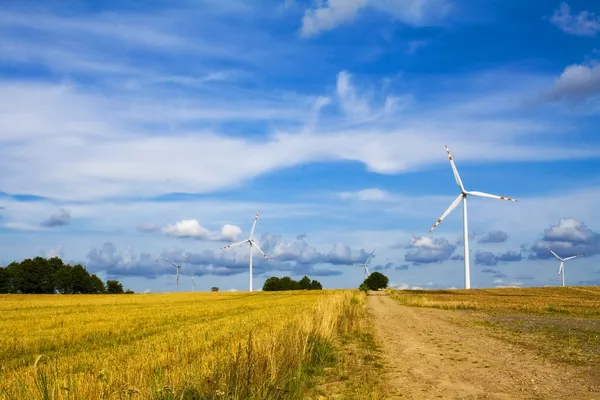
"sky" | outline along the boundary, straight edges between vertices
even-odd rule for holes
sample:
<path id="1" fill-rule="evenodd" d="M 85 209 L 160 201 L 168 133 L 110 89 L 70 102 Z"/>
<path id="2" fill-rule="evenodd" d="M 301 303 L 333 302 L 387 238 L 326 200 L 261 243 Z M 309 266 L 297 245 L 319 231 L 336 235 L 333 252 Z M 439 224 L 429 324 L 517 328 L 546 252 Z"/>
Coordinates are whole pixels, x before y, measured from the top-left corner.
<path id="1" fill-rule="evenodd" d="M 516 198 L 519 203 L 469 196 L 468 207 L 472 288 L 558 285 L 558 262 L 546 247 L 563 257 L 583 255 L 565 264 L 568 285 L 600 285 L 600 5 L 597 1 L 437 0 L 272 0 L 33 1 L 5 1 L 0 12 L 0 261 L 3 265 L 26 258 L 58 256 L 69 263 L 80 263 L 104 279 L 118 279 L 136 292 L 175 292 L 175 268 L 162 259 L 178 262 L 189 256 L 181 268 L 180 291 L 192 290 L 190 274 L 195 274 L 196 290 L 248 290 L 249 246 L 223 247 L 248 238 L 256 212 L 261 210 L 253 237 L 271 261 L 254 252 L 254 287 L 259 289 L 269 276 L 318 279 L 325 288 L 357 288 L 364 277 L 360 264 L 375 249 L 369 268 L 386 274 L 394 288 L 463 288 L 462 208 L 455 209 L 432 233 L 428 231 L 459 194 L 444 145 L 448 145 L 466 189 Z"/>

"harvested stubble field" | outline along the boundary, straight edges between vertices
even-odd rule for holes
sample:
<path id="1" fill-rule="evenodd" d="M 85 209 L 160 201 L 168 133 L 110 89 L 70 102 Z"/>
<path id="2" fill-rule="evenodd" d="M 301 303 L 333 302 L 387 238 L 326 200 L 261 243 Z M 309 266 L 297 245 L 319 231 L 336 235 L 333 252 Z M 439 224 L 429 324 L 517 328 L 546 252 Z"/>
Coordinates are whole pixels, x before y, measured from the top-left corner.
<path id="1" fill-rule="evenodd" d="M 0 399 L 168 399 L 251 398 L 256 399 L 301 398 L 314 379 L 335 357 L 334 346 L 339 337 L 350 335 L 364 313 L 365 296 L 355 291 L 304 291 L 269 293 L 194 293 L 139 295 L 0 295 Z"/>
<path id="2" fill-rule="evenodd" d="M 546 287 L 544 288 L 511 288 L 493 289 L 404 291 L 388 290 L 389 296 L 404 305 L 449 310 L 462 310 L 456 315 L 455 322 L 482 328 L 487 333 L 526 351 L 531 351 L 550 362 L 573 366 L 589 372 L 588 381 L 596 389 L 600 390 L 600 371 L 597 367 L 600 363 L 600 287 Z"/>

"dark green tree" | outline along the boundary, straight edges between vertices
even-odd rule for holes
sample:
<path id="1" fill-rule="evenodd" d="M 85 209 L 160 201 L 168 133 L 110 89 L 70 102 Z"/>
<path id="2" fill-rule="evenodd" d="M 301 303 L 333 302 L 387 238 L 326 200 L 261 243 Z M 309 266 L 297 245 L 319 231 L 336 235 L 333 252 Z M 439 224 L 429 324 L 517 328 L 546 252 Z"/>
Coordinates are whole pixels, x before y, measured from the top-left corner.
<path id="1" fill-rule="evenodd" d="M 312 280 L 310 284 L 310 290 L 323 290 L 322 285 L 319 281 L 313 280 Z"/>
<path id="2" fill-rule="evenodd" d="M 322 286 L 321 283 L 315 280 L 311 280 L 305 275 L 299 282 L 292 279 L 288 276 L 281 278 L 275 277 L 271 277 L 266 280 L 263 286 L 263 291 L 276 291 L 299 290 L 322 290 Z"/>
<path id="3" fill-rule="evenodd" d="M 107 292 L 107 293 L 112 294 L 123 294 L 124 292 L 122 284 L 119 281 L 115 280 L 109 280 L 106 282 Z"/>
<path id="4" fill-rule="evenodd" d="M 104 293 L 106 292 L 106 288 L 103 281 L 96 275 L 92 274 L 90 278 L 92 287 L 93 287 L 93 293 L 99 294 Z"/>
<path id="5" fill-rule="evenodd" d="M 389 278 L 379 272 L 372 272 L 364 282 L 370 290 L 377 290 L 387 288 L 389 280 Z"/>
<path id="6" fill-rule="evenodd" d="M 305 276 L 298 282 L 299 284 L 299 289 L 304 290 L 310 290 L 311 288 L 311 282 L 310 278 L 307 277 L 309 276 Z"/>
<path id="7" fill-rule="evenodd" d="M 10 274 L 8 270 L 5 268 L 0 267 L 0 293 L 4 294 L 11 293 L 12 291 L 12 279 Z"/>

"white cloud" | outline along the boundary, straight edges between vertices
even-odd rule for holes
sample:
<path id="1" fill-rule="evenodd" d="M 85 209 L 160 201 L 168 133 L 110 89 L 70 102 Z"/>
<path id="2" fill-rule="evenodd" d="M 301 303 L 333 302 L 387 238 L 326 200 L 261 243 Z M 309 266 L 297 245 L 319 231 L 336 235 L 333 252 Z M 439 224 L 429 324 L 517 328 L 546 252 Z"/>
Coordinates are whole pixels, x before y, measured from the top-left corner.
<path id="1" fill-rule="evenodd" d="M 349 200 L 347 199 L 362 201 L 389 201 L 393 200 L 393 196 L 389 193 L 383 190 L 376 188 L 370 188 L 368 189 L 364 189 L 357 192 L 342 192 L 337 195 L 342 199 Z"/>
<path id="2" fill-rule="evenodd" d="M 47 258 L 54 258 L 52 257 L 64 258 L 65 253 L 64 249 L 64 245 L 60 244 L 55 248 L 44 251 L 44 257 Z"/>
<path id="3" fill-rule="evenodd" d="M 516 288 L 521 287 L 523 286 L 523 282 L 514 280 L 510 281 L 505 281 L 507 280 L 499 278 L 493 280 L 493 284 L 494 284 L 496 288 Z"/>
<path id="4" fill-rule="evenodd" d="M 47 229 L 37 225 L 31 224 L 24 222 L 14 221 L 11 221 L 4 223 L 4 227 L 11 229 L 17 230 L 34 231 L 42 231 Z"/>
<path id="5" fill-rule="evenodd" d="M 566 67 L 554 84 L 552 88 L 544 96 L 550 100 L 559 100 L 582 101 L 594 96 L 600 94 L 600 63 L 593 63 L 589 65 L 582 65 L 576 64 Z"/>
<path id="6" fill-rule="evenodd" d="M 371 8 L 387 14 L 404 23 L 413 26 L 425 26 L 438 24 L 451 11 L 451 3 L 446 0 L 326 0 L 318 3 L 316 7 L 307 9 L 302 19 L 301 35 L 308 37 L 315 36 L 323 32 L 331 30 L 341 25 L 354 21 L 361 10 L 365 8 Z"/>
<path id="7" fill-rule="evenodd" d="M 368 107 L 370 120 L 359 125 L 352 125 L 353 119 L 329 114 L 321 116 L 322 123 L 308 131 L 302 126 L 297 129 L 282 128 L 256 139 L 222 134 L 217 130 L 183 129 L 174 128 L 166 133 L 147 132 L 147 126 L 159 123 L 173 125 L 197 123 L 205 118 L 215 119 L 261 118 L 265 120 L 284 120 L 297 126 L 314 117 L 314 104 L 326 104 L 318 96 L 275 100 L 267 95 L 265 102 L 258 100 L 249 105 L 234 97 L 229 105 L 217 98 L 211 101 L 196 98 L 166 107 L 164 102 L 152 99 L 152 93 L 143 92 L 136 96 L 127 91 L 110 94 L 91 93 L 73 86 L 0 83 L 0 125 L 5 126 L 0 143 L 8 152 L 0 161 L 3 170 L 16 172 L 0 175 L 0 186 L 9 193 L 27 193 L 72 200 L 159 195 L 172 192 L 204 193 L 232 187 L 255 177 L 280 169 L 317 161 L 347 160 L 361 162 L 372 172 L 391 174 L 416 170 L 445 161 L 439 155 L 444 143 L 452 143 L 452 149 L 459 149 L 461 162 L 490 160 L 487 154 L 501 152 L 507 161 L 555 160 L 597 156 L 600 148 L 570 148 L 554 141 L 547 141 L 542 147 L 528 139 L 535 134 L 558 135 L 555 125 L 542 121 L 512 120 L 504 116 L 500 123 L 484 109 L 475 110 L 473 105 L 466 109 L 457 108 L 457 102 L 449 102 L 452 106 L 413 108 L 404 117 L 374 118 L 387 112 L 372 106 Z M 339 102 L 357 101 L 359 110 L 366 96 L 348 81 Z M 440 143 L 438 149 L 431 143 Z M 164 157 L 168 153 L 177 157 Z"/>
<path id="8" fill-rule="evenodd" d="M 226 224 L 222 227 L 220 232 L 212 232 L 201 226 L 197 220 L 193 219 L 189 220 L 182 220 L 175 223 L 164 228 L 163 231 L 167 235 L 179 238 L 192 238 L 201 240 L 222 241 L 234 241 L 239 237 L 242 231 L 238 226 Z"/>
<path id="9" fill-rule="evenodd" d="M 595 36 L 600 30 L 600 17 L 589 11 L 582 11 L 577 15 L 572 15 L 569 5 L 563 1 L 550 19 L 551 22 L 566 33 L 579 36 Z"/>

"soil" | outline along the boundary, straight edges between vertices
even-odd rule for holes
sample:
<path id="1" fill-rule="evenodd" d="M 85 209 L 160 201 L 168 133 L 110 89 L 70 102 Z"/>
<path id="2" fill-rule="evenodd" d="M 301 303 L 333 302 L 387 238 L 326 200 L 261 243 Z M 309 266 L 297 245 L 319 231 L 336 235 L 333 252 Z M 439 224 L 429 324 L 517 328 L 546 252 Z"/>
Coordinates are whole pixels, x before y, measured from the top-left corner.
<path id="1" fill-rule="evenodd" d="M 490 336 L 483 327 L 479 327 L 469 322 L 467 314 L 455 311 L 402 306 L 382 292 L 372 292 L 368 299 L 368 309 L 373 319 L 377 339 L 381 345 L 390 397 L 402 399 L 548 399 L 600 399 L 600 387 L 592 385 L 589 378 L 589 370 L 566 364 L 557 364 L 526 349 Z"/>

